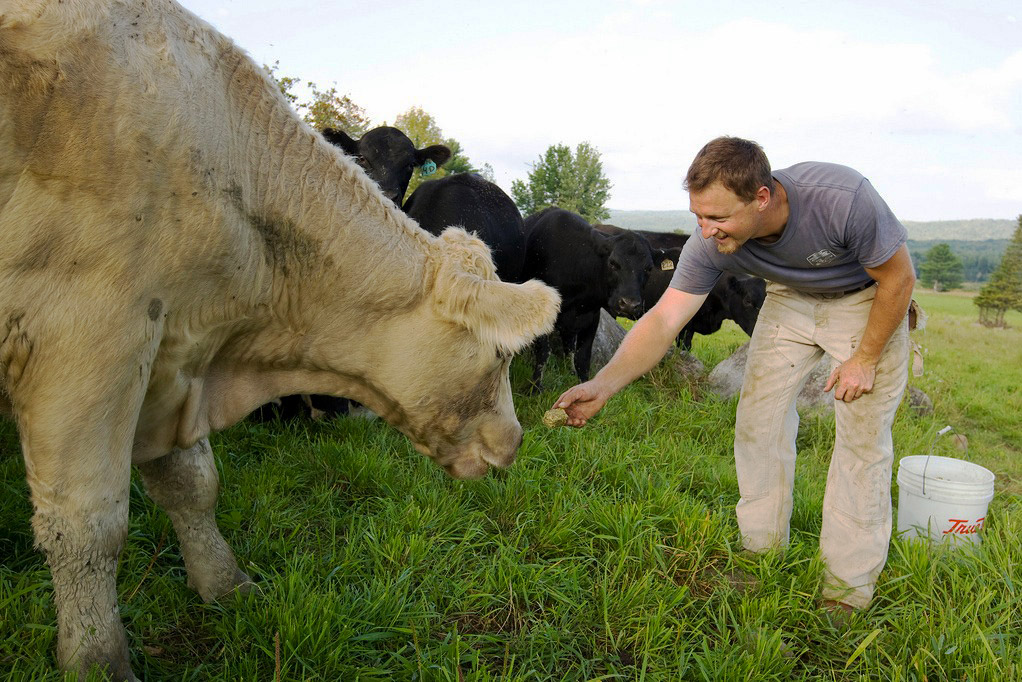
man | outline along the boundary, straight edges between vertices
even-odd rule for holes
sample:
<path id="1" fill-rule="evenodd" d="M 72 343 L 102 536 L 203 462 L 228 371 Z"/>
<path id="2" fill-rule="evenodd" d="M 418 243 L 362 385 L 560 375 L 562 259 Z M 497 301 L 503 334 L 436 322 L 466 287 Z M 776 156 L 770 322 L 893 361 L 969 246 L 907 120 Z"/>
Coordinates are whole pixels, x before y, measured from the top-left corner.
<path id="1" fill-rule="evenodd" d="M 826 351 L 838 362 L 824 388 L 835 392 L 836 439 L 824 499 L 820 547 L 826 566 L 823 608 L 845 614 L 868 605 L 887 556 L 891 526 L 892 423 L 907 382 L 909 345 L 906 315 L 915 278 L 906 243 L 907 232 L 866 179 L 850 168 L 812 161 L 772 172 L 766 156 L 757 143 L 730 136 L 710 141 L 693 160 L 684 182 L 703 237 L 687 241 L 670 287 L 655 306 L 632 327 L 613 358 L 592 380 L 567 390 L 554 405 L 566 409 L 569 426 L 582 427 L 616 392 L 657 364 L 724 271 L 742 272 L 768 279 L 767 297 L 752 336 L 738 409 L 734 447 L 741 500 L 735 509 L 745 548 L 756 553 L 788 544 L 798 421 L 794 402 L 807 376 Z"/>

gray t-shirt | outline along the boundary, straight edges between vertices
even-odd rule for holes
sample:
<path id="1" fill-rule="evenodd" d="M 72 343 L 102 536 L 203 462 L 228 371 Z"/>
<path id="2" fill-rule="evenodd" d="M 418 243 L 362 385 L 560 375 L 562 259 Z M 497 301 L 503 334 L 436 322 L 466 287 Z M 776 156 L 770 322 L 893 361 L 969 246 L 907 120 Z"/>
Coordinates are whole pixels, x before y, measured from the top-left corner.
<path id="1" fill-rule="evenodd" d="M 771 173 L 786 190 L 790 211 L 788 220 L 779 240 L 768 244 L 750 238 L 735 254 L 727 255 L 717 252 L 714 239 L 703 239 L 697 231 L 685 244 L 670 286 L 696 295 L 708 293 L 724 271 L 750 274 L 809 293 L 834 293 L 847 291 L 868 283 L 870 278 L 863 268 L 877 266 L 887 261 L 907 239 L 907 232 L 869 182 L 858 172 L 841 165 L 817 162 L 805 162 Z"/>

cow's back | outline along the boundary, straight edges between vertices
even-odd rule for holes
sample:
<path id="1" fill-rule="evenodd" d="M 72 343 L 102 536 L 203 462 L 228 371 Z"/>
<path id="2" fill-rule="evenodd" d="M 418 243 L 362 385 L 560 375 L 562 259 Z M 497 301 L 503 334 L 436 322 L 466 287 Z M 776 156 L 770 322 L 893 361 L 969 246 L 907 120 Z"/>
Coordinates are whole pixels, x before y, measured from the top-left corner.
<path id="1" fill-rule="evenodd" d="M 597 251 L 597 243 L 608 239 L 593 229 L 583 218 L 567 210 L 551 207 L 525 219 L 526 253 L 523 277 L 527 279 L 539 279 L 558 289 L 564 299 L 562 310 L 570 307 L 572 300 L 581 299 L 592 300 L 598 308 L 606 297 L 606 288 L 604 280 L 604 263 Z"/>
<path id="2" fill-rule="evenodd" d="M 53 41 L 26 39 L 16 27 L 0 26 L 0 71 L 19 74 L 0 82 L 0 231 L 5 236 L 0 258 L 5 300 L 10 301 L 12 285 L 24 293 L 26 302 L 55 287 L 66 293 L 99 281 L 120 280 L 163 300 L 177 293 L 197 304 L 220 298 L 224 281 L 236 282 L 249 296 L 261 290 L 259 241 L 237 204 L 251 180 L 240 173 L 232 185 L 223 178 L 244 164 L 231 146 L 229 90 L 245 87 L 244 53 L 175 3 L 158 1 L 137 6 L 111 2 L 46 4 L 49 20 L 33 24 L 40 31 L 81 31 L 80 37 L 64 37 L 65 48 L 57 52 Z"/>
<path id="3" fill-rule="evenodd" d="M 449 226 L 460 226 L 478 236 L 491 248 L 499 277 L 505 281 L 522 282 L 522 269 L 524 264 L 526 243 L 522 218 L 513 201 L 496 185 L 475 174 L 461 173 L 422 183 L 404 204 L 403 210 L 422 227 L 433 234 L 438 235 Z"/>

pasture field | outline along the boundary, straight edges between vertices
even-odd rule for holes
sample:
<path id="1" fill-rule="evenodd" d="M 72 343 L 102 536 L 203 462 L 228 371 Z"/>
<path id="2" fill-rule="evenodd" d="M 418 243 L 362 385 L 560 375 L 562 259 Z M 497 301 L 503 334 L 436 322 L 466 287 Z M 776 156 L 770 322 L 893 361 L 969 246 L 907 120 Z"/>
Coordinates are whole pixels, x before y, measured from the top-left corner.
<path id="1" fill-rule="evenodd" d="M 733 510 L 738 497 L 731 451 L 736 400 L 715 400 L 698 384 L 683 383 L 666 364 L 627 388 L 585 430 L 545 429 L 539 418 L 573 378 L 563 360 L 548 366 L 546 393 L 534 397 L 522 395 L 530 370 L 527 356 L 512 365 L 518 413 L 527 433 L 516 465 L 477 482 L 453 482 L 386 424 L 353 419 L 292 425 L 243 423 L 212 438 L 223 481 L 217 518 L 240 563 L 261 586 L 257 592 L 206 606 L 185 584 L 184 569 L 170 522 L 133 483 L 131 528 L 119 572 L 120 601 L 137 675 L 147 680 L 1022 680 L 1022 315 L 1008 315 L 1011 330 L 984 329 L 966 295 L 920 293 L 917 298 L 930 315 L 928 327 L 913 334 L 926 352 L 925 375 L 909 380 L 933 398 L 935 415 L 921 418 L 903 403 L 895 427 L 896 457 L 928 452 L 937 430 L 949 423 L 970 442 L 963 456 L 945 436 L 932 447 L 936 454 L 965 457 L 991 468 L 999 476 L 981 549 L 957 553 L 895 538 L 873 606 L 838 631 L 816 607 L 821 566 L 817 551 L 822 494 L 833 436 L 833 417 L 805 414 L 801 426 L 791 545 L 785 553 L 743 557 Z M 1 680 L 60 680 L 54 666 L 55 624 L 48 570 L 32 542 L 28 493 L 14 426 L 0 426 L 0 675 Z M 735 326 L 710 337 L 697 337 L 694 351 L 710 369 L 747 339 Z"/>

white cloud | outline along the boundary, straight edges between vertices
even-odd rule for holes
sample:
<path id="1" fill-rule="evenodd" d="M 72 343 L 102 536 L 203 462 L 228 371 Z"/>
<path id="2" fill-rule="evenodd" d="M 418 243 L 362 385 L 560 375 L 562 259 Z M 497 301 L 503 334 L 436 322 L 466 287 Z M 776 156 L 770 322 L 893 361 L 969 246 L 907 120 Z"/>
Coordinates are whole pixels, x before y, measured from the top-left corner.
<path id="1" fill-rule="evenodd" d="M 686 208 L 688 202 L 680 181 L 693 155 L 707 139 L 726 132 L 759 140 L 778 167 L 809 158 L 850 164 L 874 178 L 897 213 L 911 219 L 928 219 L 945 210 L 966 218 L 971 210 L 988 217 L 1017 214 L 1021 183 L 1014 168 L 1022 168 L 1022 49 L 1003 49 L 985 63 L 973 53 L 968 60 L 953 52 L 961 47 L 934 42 L 924 33 L 909 38 L 911 27 L 896 31 L 856 32 L 839 18 L 813 29 L 782 20 L 719 19 L 726 11 L 661 0 L 590 1 L 590 11 L 568 25 L 547 24 L 547 18 L 511 26 L 497 37 L 472 42 L 474 16 L 465 16 L 456 41 L 446 45 L 438 32 L 406 38 L 391 37 L 370 55 L 374 40 L 355 52 L 345 34 L 359 29 L 361 19 L 379 19 L 375 11 L 347 9 L 355 23 L 329 27 L 338 37 L 336 43 L 306 36 L 300 48 L 288 47 L 314 65 L 292 66 L 285 57 L 285 29 L 264 40 L 278 44 L 263 61 L 270 63 L 280 55 L 283 74 L 296 74 L 351 95 L 376 122 L 390 120 L 413 104 L 432 112 L 446 133 L 459 139 L 472 161 L 492 163 L 499 183 L 507 189 L 550 144 L 589 141 L 600 150 L 613 187 L 610 205 L 629 208 Z M 957 197 L 949 196 L 956 183 L 967 183 Z M 268 4 L 264 11 L 279 15 L 279 6 Z M 258 48 L 235 35 L 244 48 Z M 410 42 L 423 48 L 400 50 Z"/>

